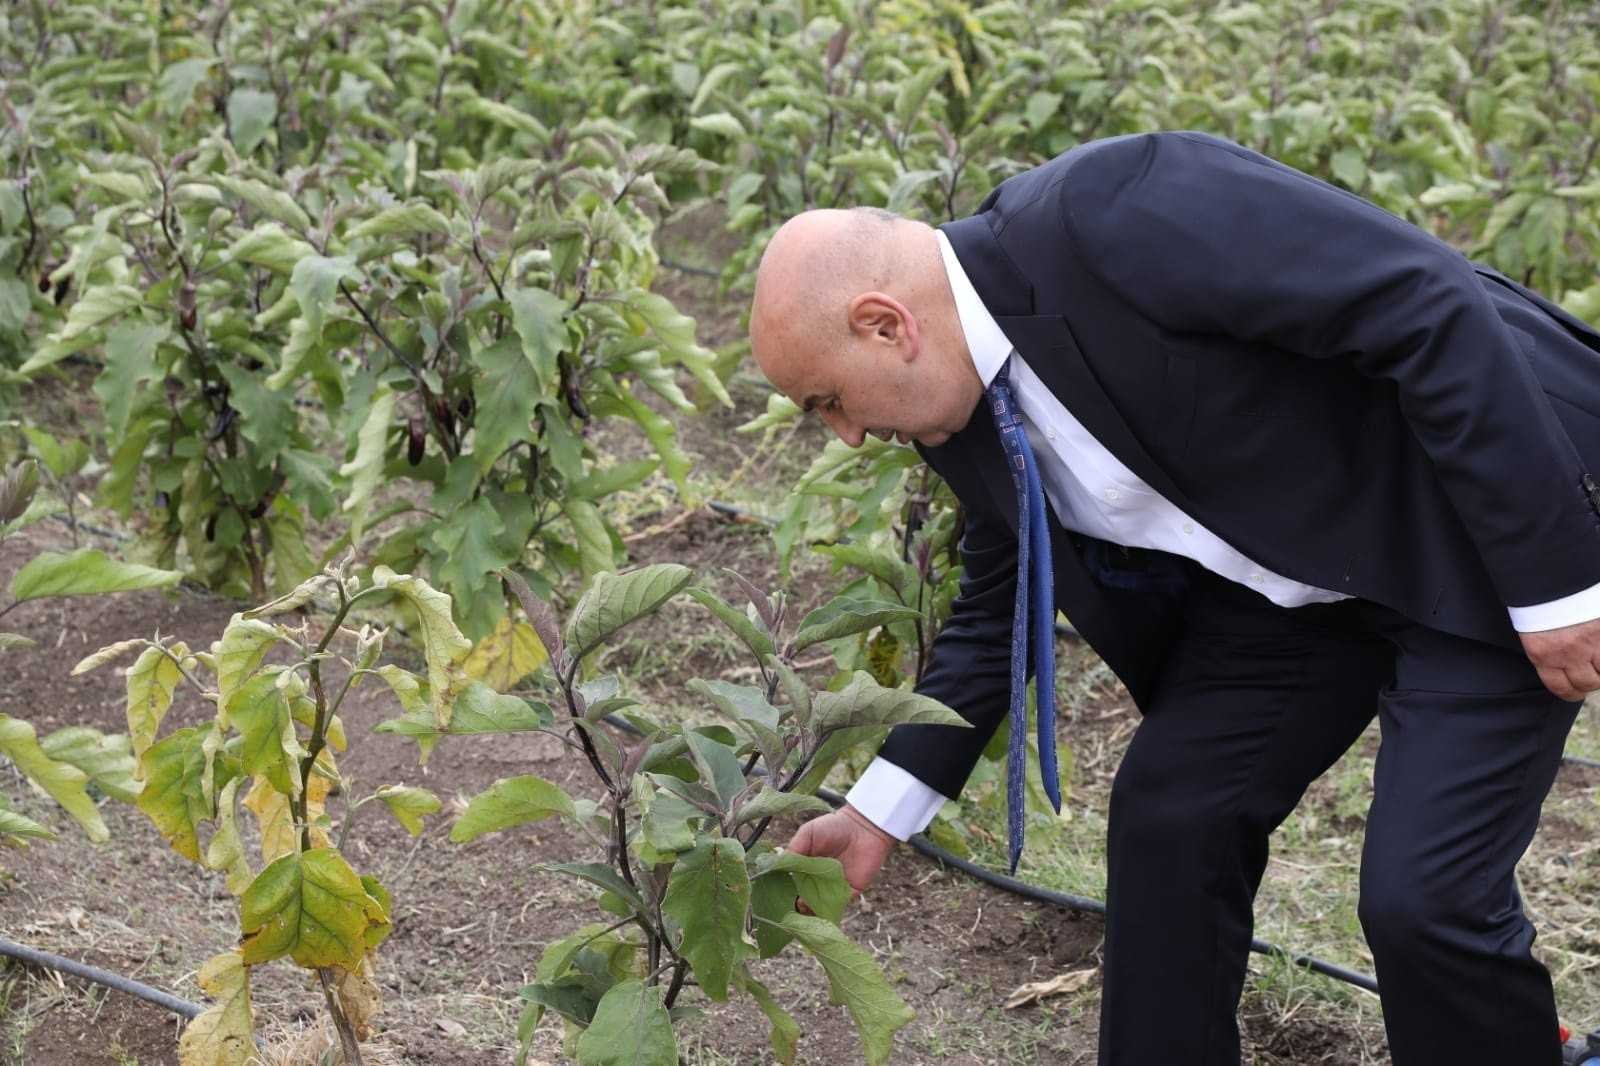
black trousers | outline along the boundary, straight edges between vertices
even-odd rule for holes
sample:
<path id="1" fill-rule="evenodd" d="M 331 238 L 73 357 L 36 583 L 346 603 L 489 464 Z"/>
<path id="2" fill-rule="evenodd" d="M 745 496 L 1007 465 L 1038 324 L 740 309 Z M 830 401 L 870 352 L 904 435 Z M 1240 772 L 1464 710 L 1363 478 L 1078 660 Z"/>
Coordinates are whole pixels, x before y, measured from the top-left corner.
<path id="1" fill-rule="evenodd" d="M 1310 782 L 1331 766 L 1377 714 L 1382 735 L 1361 869 L 1359 916 L 1375 960 L 1391 1054 L 1396 1066 L 1559 1066 L 1558 1027 L 1549 974 L 1529 953 L 1535 936 L 1514 885 L 1513 869 L 1530 841 L 1579 705 L 1552 697 L 1521 654 L 1434 631 L 1366 601 L 1282 609 L 1249 589 L 1194 568 L 1182 634 L 1115 779 L 1109 818 L 1107 923 L 1100 1066 L 1150 1066 L 1156 1062 L 1234 1066 L 1241 1060 L 1236 1016 L 1252 933 L 1252 904 L 1267 862 L 1269 833 L 1288 816 Z"/>

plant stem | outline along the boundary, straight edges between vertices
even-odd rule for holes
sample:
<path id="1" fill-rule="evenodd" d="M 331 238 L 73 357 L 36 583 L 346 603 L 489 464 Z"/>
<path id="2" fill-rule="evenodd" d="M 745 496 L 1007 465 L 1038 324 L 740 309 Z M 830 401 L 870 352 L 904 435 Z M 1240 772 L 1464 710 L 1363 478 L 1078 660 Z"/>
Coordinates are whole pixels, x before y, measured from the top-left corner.
<path id="1" fill-rule="evenodd" d="M 352 1026 L 339 1004 L 335 993 L 332 969 L 324 967 L 317 970 L 318 977 L 324 992 L 327 1005 L 339 1039 L 343 1056 L 344 1066 L 364 1066 L 357 1037 Z"/>
<path id="2" fill-rule="evenodd" d="M 376 796 L 352 803 L 347 801 L 344 819 L 340 827 L 340 832 L 337 840 L 334 845 L 335 850 L 342 853 L 357 814 L 363 805 Z M 346 781 L 345 785 L 347 798 L 354 786 L 352 782 Z"/>
<path id="3" fill-rule="evenodd" d="M 626 827 L 626 820 L 621 793 L 613 791 L 613 827 L 620 871 L 625 881 L 637 891 L 638 885 L 635 880 L 627 850 Z"/>
<path id="4" fill-rule="evenodd" d="M 307 753 L 301 761 L 301 788 L 298 795 L 291 800 L 291 808 L 300 827 L 300 851 L 310 850 L 308 811 L 309 781 L 316 761 L 326 743 L 326 732 L 332 716 L 321 677 L 321 655 L 341 628 L 343 622 L 353 605 L 369 593 L 383 590 L 370 588 L 348 598 L 341 583 L 336 586 L 340 597 L 340 607 L 333 620 L 310 658 L 308 670 L 316 702 L 316 713 L 307 747 Z M 346 680 L 345 692 L 349 687 L 350 679 Z"/>
<path id="5" fill-rule="evenodd" d="M 793 786 L 804 774 L 808 768 L 814 751 L 802 758 L 800 764 L 783 784 L 779 787 L 779 791 L 789 791 Z M 755 844 L 764 833 L 773 816 L 769 815 L 760 821 L 743 844 L 747 850 Z M 819 740 L 818 749 L 822 745 Z"/>
<path id="6" fill-rule="evenodd" d="M 681 958 L 676 962 L 672 981 L 664 998 L 664 1006 L 669 1010 L 673 1006 L 687 976 L 689 967 Z"/>
<path id="7" fill-rule="evenodd" d="M 180 659 L 172 654 L 165 646 L 153 643 L 148 646 L 157 647 L 179 670 L 182 675 L 193 684 L 200 693 L 204 694 L 208 691 L 202 683 L 184 667 Z M 5 611 L 0 611 L 0 615 L 4 615 Z"/>
<path id="8" fill-rule="evenodd" d="M 605 769 L 583 725 L 577 727 L 582 747 L 593 769 L 611 793 L 615 795 L 619 788 Z M 559 680 L 571 719 L 580 720 L 573 686 L 573 682 L 582 657 L 580 656 L 574 659 L 569 669 L 559 675 Z"/>

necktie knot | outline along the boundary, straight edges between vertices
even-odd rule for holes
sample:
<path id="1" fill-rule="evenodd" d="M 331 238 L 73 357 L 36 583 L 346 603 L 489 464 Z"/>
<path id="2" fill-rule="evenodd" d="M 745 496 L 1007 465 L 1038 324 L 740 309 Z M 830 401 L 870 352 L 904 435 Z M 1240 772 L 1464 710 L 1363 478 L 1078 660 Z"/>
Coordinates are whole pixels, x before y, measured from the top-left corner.
<path id="1" fill-rule="evenodd" d="M 994 379 L 988 390 L 991 407 L 997 429 L 1003 433 L 1009 429 L 1022 429 L 1022 419 L 1009 386 L 1007 378 L 1010 363 L 1008 359 Z"/>

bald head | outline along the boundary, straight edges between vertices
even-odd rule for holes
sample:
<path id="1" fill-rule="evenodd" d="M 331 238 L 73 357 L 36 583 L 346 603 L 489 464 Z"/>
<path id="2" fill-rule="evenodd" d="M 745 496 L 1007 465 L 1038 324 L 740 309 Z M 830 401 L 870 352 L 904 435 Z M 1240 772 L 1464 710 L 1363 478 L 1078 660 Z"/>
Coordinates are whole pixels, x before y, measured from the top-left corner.
<path id="1" fill-rule="evenodd" d="M 954 428 L 963 423 L 983 391 L 965 344 L 934 229 L 877 208 L 808 210 L 784 223 L 769 242 L 758 269 L 750 321 L 751 344 L 756 360 L 773 385 L 809 410 L 816 408 L 844 440 L 897 431 L 903 439 L 925 439 L 918 433 L 932 430 L 910 415 L 914 406 L 936 404 L 943 426 L 955 422 L 959 405 L 967 404 Z M 884 406 L 886 398 L 904 404 L 904 411 Z"/>
<path id="2" fill-rule="evenodd" d="M 785 347 L 798 339 L 825 345 L 842 337 L 847 329 L 845 308 L 853 296 L 869 290 L 893 290 L 897 278 L 903 282 L 904 245 L 911 241 L 911 232 L 929 228 L 876 208 L 822 209 L 804 212 L 785 223 L 770 240 L 758 269 L 751 318 L 752 339 L 771 340 Z"/>

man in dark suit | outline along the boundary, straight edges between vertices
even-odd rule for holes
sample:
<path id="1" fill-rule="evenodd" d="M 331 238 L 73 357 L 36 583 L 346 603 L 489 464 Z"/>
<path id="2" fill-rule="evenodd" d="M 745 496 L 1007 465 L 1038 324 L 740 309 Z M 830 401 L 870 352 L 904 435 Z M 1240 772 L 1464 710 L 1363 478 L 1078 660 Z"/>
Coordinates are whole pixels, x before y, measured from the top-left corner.
<path id="1" fill-rule="evenodd" d="M 1377 714 L 1382 732 L 1363 858 L 1360 915 L 1376 964 L 1396 1064 L 1558 1064 L 1556 1008 L 1513 879 L 1582 699 L 1600 680 L 1600 386 L 1600 334 L 1548 302 L 1362 199 L 1228 142 L 1192 132 L 1093 141 L 1003 183 L 972 216 L 937 229 L 875 211 L 807 212 L 782 227 L 763 257 L 751 319 L 753 352 L 771 382 L 854 445 L 868 433 L 913 443 L 965 505 L 964 584 L 921 687 L 977 727 L 897 726 L 841 811 L 806 823 L 790 847 L 839 858 L 857 891 L 869 885 L 893 844 L 920 830 L 964 782 L 1008 707 L 1018 506 L 985 394 L 1001 374 L 1015 396 L 1049 504 L 1055 603 L 1122 679 L 1144 716 L 1112 789 L 1101 1064 L 1236 1064 L 1240 1045 L 1235 1017 L 1269 833 Z"/>

